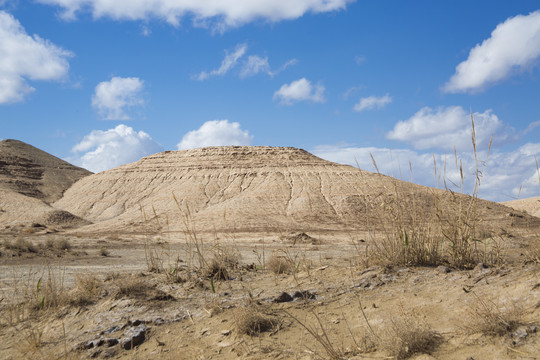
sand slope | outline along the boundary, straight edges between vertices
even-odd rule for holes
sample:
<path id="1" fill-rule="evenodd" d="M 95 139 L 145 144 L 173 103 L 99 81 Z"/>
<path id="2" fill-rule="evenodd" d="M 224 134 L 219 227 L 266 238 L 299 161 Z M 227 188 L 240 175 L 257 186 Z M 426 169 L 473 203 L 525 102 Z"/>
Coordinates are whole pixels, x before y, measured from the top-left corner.
<path id="1" fill-rule="evenodd" d="M 536 196 L 538 197 L 534 197 L 523 199 L 509 201 L 502 203 L 505 205 L 513 208 L 517 210 L 525 211 L 529 214 L 540 218 L 540 196 Z"/>

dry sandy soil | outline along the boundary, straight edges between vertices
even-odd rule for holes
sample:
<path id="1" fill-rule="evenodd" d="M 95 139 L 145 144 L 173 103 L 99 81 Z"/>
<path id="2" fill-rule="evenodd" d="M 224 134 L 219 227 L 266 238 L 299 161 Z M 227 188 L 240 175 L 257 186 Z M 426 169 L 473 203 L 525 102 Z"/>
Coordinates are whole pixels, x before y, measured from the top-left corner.
<path id="1" fill-rule="evenodd" d="M 110 171 L 64 182 L 53 181 L 59 197 L 47 200 L 0 183 L 0 295 L 0 359 L 83 359 L 90 358 L 145 359 L 537 359 L 540 353 L 540 219 L 523 210 L 427 188 L 324 161 L 298 149 L 234 147 L 163 153 Z M 468 241 L 470 253 L 457 253 L 448 243 L 459 236 Z M 36 177 L 42 193 L 52 181 Z M 35 164 L 43 164 L 27 147 L 21 146 Z M 51 210 L 64 214 L 47 222 Z M 0 146 L 0 154 L 14 151 L 12 147 Z"/>

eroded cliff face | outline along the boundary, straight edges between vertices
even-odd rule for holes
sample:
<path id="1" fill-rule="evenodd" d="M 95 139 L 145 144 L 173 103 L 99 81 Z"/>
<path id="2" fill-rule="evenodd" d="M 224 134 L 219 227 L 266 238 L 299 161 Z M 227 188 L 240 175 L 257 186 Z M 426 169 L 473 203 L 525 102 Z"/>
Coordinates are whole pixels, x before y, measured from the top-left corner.
<path id="1" fill-rule="evenodd" d="M 301 149 L 272 147 L 244 147 L 232 146 L 203 148 L 184 151 L 169 151 L 145 157 L 139 161 L 81 179 L 70 188 L 55 206 L 95 223 L 90 229 L 109 231 L 178 231 L 193 230 L 199 232 L 271 232 L 366 229 L 377 221 L 386 206 L 397 200 L 403 202 L 399 208 L 406 213 L 413 205 L 428 213 L 434 211 L 433 196 L 444 196 L 442 191 L 412 184 L 323 160 Z M 501 206 L 497 216 L 502 216 L 506 208 Z"/>
<path id="2" fill-rule="evenodd" d="M 32 197 L 50 203 L 59 199 L 67 189 L 76 181 L 91 174 L 91 172 L 68 163 L 45 152 L 21 141 L 8 139 L 0 142 L 0 188 L 14 191 L 20 194 Z"/>
<path id="3" fill-rule="evenodd" d="M 4 229 L 8 229 L 12 226 L 36 223 L 58 227 L 70 227 L 88 224 L 88 222 L 78 218 L 65 211 L 56 209 L 50 206 L 51 202 L 58 200 L 71 185 L 78 180 L 92 173 L 68 163 L 28 144 L 17 140 L 2 140 L 0 144 L 0 232 Z"/>

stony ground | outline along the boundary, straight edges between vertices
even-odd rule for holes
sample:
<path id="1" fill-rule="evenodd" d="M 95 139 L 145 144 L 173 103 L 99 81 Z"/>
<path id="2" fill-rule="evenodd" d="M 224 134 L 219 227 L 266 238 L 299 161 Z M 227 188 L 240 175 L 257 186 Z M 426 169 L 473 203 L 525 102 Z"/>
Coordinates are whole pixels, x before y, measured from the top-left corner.
<path id="1" fill-rule="evenodd" d="M 540 353 L 540 264 L 532 244 L 538 237 L 507 240 L 503 247 L 504 261 L 495 266 L 458 270 L 449 266 L 429 267 L 387 266 L 365 255 L 366 243 L 347 235 L 310 234 L 291 237 L 264 234 L 248 237 L 213 236 L 203 240 L 201 255 L 208 266 L 198 270 L 196 244 L 174 235 L 148 238 L 128 235 L 97 236 L 60 234 L 3 234 L 0 261 L 1 298 L 0 307 L 0 359 L 69 359 L 102 358 L 129 359 L 372 359 L 405 358 L 424 359 L 536 359 Z M 33 245 L 32 251 L 25 249 L 21 240 L 15 247 L 18 237 Z"/>

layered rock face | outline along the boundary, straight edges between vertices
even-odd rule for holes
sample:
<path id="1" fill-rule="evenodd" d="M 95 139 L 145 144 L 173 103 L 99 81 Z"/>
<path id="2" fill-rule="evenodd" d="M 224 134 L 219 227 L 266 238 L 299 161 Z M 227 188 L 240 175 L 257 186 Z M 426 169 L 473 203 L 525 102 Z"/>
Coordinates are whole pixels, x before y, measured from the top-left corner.
<path id="1" fill-rule="evenodd" d="M 42 200 L 48 203 L 53 202 L 61 198 L 65 190 L 78 180 L 93 173 L 84 169 L 77 167 L 32 146 L 20 141 L 7 139 L 0 142 L 0 188 L 14 191 L 20 194 L 28 196 Z"/>
<path id="2" fill-rule="evenodd" d="M 95 223 L 88 229 L 108 231 L 135 231 L 260 232 L 318 231 L 366 229 L 371 227 L 387 206 L 399 200 L 399 210 L 406 213 L 414 206 L 424 212 L 435 212 L 433 196 L 440 196 L 442 205 L 445 196 L 443 191 L 412 184 L 321 159 L 303 150 L 292 148 L 266 147 L 240 147 L 233 146 L 204 148 L 182 151 L 169 151 L 146 157 L 137 162 L 83 178 L 72 186 L 54 206 Z M 508 208 L 495 204 L 489 210 L 489 219 L 501 218 L 508 213 Z M 387 220 L 396 220 L 389 216 Z M 485 203 L 482 208 L 487 211 Z"/>
<path id="3" fill-rule="evenodd" d="M 41 150 L 18 140 L 2 140 L 0 144 L 0 225 L 9 226 L 13 224 L 19 224 L 37 222 L 61 227 L 88 224 L 88 222 L 78 218 L 65 211 L 52 208 L 49 204 L 59 199 L 67 189 L 76 181 L 92 173 L 88 171 L 72 165 Z"/>

